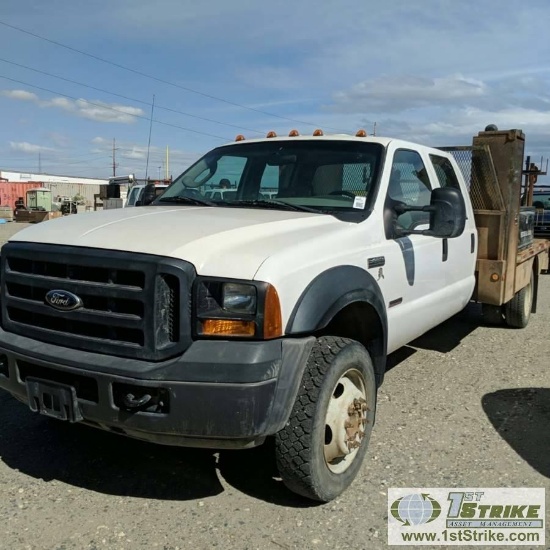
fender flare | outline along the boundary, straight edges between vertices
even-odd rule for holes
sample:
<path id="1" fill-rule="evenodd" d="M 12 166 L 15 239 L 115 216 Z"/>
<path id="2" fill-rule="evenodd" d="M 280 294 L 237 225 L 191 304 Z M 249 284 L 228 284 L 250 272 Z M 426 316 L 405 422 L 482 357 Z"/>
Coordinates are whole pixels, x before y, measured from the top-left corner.
<path id="1" fill-rule="evenodd" d="M 302 293 L 291 314 L 285 331 L 287 335 L 311 334 L 326 327 L 338 312 L 352 303 L 360 302 L 372 305 L 380 320 L 383 332 L 381 346 L 373 358 L 377 373 L 382 374 L 385 369 L 387 346 L 387 316 L 384 300 L 379 286 L 373 276 L 365 270 L 356 266 L 346 265 L 332 268 L 320 274 L 312 280 Z"/>

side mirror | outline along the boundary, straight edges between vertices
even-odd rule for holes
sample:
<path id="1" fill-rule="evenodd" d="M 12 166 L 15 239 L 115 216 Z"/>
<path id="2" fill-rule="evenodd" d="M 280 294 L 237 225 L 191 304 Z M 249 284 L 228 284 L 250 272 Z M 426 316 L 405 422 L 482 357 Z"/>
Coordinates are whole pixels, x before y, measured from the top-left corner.
<path id="1" fill-rule="evenodd" d="M 152 203 L 156 198 L 156 188 L 154 184 L 148 184 L 143 190 L 142 194 L 139 201 L 141 206 L 148 205 Z"/>
<path id="2" fill-rule="evenodd" d="M 460 190 L 452 187 L 445 187 L 443 188 L 434 189 L 431 195 L 430 207 L 430 229 L 425 234 L 443 238 L 454 238 L 460 236 L 464 231 L 466 220 L 466 208 L 464 200 Z"/>
<path id="3" fill-rule="evenodd" d="M 435 188 L 431 194 L 430 205 L 422 207 L 411 207 L 400 203 L 396 208 L 398 214 L 411 211 L 421 211 L 430 213 L 430 229 L 406 232 L 409 234 L 419 234 L 441 238 L 454 238 L 460 236 L 464 231 L 466 220 L 466 208 L 463 196 L 458 189 L 451 187 Z"/>

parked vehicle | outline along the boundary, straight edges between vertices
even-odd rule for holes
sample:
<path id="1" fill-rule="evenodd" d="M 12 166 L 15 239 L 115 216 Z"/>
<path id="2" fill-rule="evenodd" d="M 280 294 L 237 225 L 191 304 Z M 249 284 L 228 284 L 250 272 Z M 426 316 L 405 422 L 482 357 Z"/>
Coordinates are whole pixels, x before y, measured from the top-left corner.
<path id="1" fill-rule="evenodd" d="M 136 206 L 141 201 L 143 193 L 147 185 L 138 184 L 133 186 L 128 193 L 126 201 L 124 205 L 126 207 L 131 207 Z M 157 196 L 160 196 L 168 186 L 167 184 L 156 184 L 155 187 Z"/>
<path id="2" fill-rule="evenodd" d="M 272 199 L 276 199 L 278 192 L 278 190 L 264 189 L 260 189 L 260 197 L 268 200 Z"/>
<path id="3" fill-rule="evenodd" d="M 237 189 L 209 189 L 204 192 L 204 197 L 218 201 L 230 200 L 236 198 L 237 194 Z"/>
<path id="4" fill-rule="evenodd" d="M 384 380 L 386 356 L 462 310 L 474 298 L 512 328 L 525 326 L 536 307 L 538 274 L 548 269 L 548 241 L 521 234 L 518 226 L 524 135 L 520 130 L 490 130 L 475 136 L 472 146 L 444 150 L 358 132 L 356 136 L 299 136 L 239 141 L 213 149 L 182 174 L 153 204 L 136 211 L 121 209 L 54 221 L 18 232 L 2 250 L 1 271 L 0 386 L 41 414 L 157 443 L 196 447 L 246 449 L 274 437 L 278 470 L 285 484 L 296 493 L 321 501 L 333 500 L 350 485 L 361 467 L 375 419 L 377 390 Z M 193 191 L 222 177 L 239 182 L 238 196 L 219 203 Z M 278 182 L 277 197 L 268 201 L 258 197 L 264 182 Z"/>
<path id="5" fill-rule="evenodd" d="M 547 238 L 550 237 L 550 186 L 543 185 L 535 187 L 533 195 L 533 207 L 535 208 L 534 225 L 534 231 L 536 236 Z"/>

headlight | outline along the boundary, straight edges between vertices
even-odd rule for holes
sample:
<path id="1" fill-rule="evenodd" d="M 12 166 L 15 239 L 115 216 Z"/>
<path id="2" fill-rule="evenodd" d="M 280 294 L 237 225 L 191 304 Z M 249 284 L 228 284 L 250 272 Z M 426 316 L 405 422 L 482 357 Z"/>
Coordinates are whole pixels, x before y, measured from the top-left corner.
<path id="1" fill-rule="evenodd" d="M 224 283 L 222 287 L 222 305 L 223 309 L 231 313 L 244 314 L 255 314 L 257 305 L 257 296 L 256 287 L 252 285 L 236 283 Z"/>
<path id="2" fill-rule="evenodd" d="M 268 283 L 249 281 L 231 281 L 209 278 L 197 278 L 195 283 L 194 300 L 195 331 L 197 336 L 210 337 L 242 337 L 260 339 L 276 338 L 282 336 L 282 324 L 279 298 L 274 287 Z"/>

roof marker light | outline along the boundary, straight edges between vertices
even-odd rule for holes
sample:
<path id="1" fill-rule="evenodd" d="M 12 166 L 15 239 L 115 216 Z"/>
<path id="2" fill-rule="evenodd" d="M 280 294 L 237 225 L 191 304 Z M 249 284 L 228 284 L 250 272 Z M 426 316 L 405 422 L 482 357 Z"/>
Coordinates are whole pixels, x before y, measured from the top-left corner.
<path id="1" fill-rule="evenodd" d="M 266 136 L 266 138 L 273 138 L 277 137 L 277 135 L 275 131 L 269 131 Z"/>
<path id="2" fill-rule="evenodd" d="M 324 134 L 324 133 L 321 129 L 317 129 L 313 132 L 313 136 L 317 137 L 325 135 Z"/>
<path id="3" fill-rule="evenodd" d="M 296 137 L 300 135 L 298 130 L 294 129 L 289 132 L 289 137 Z"/>
<path id="4" fill-rule="evenodd" d="M 356 132 L 355 136 L 358 137 L 367 137 L 367 133 L 364 129 L 360 129 Z"/>
<path id="5" fill-rule="evenodd" d="M 240 134 L 236 136 L 235 140 L 236 142 L 245 140 L 246 139 L 244 135 Z"/>

